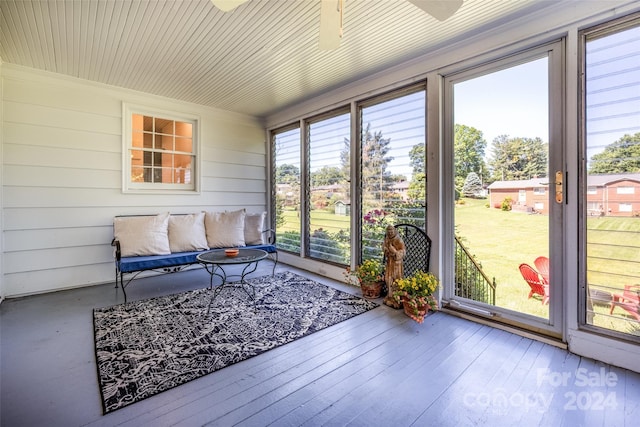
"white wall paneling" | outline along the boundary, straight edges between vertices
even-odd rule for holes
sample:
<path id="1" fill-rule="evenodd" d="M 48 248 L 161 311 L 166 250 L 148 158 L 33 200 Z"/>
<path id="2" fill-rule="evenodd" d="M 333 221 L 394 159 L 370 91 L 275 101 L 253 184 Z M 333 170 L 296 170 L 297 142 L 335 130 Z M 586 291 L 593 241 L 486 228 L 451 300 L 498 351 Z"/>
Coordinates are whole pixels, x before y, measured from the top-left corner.
<path id="1" fill-rule="evenodd" d="M 182 213 L 243 208 L 257 212 L 266 209 L 266 152 L 263 126 L 259 121 L 249 116 L 127 90 L 4 63 L 2 70 L 2 101 L 3 115 L 2 166 L 3 270 L 1 294 L 12 297 L 113 281 L 115 277 L 111 245 L 113 216 L 124 214 Z M 156 109 L 191 113 L 201 118 L 201 193 L 175 194 L 123 194 L 121 190 L 122 162 L 122 102 L 130 102 Z"/>

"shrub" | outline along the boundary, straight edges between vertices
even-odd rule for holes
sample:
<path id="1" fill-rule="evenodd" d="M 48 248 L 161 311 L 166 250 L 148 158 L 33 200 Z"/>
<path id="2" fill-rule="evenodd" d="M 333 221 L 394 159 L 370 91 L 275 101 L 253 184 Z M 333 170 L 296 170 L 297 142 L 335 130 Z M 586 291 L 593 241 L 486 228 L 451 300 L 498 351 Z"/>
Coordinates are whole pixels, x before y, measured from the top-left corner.
<path id="1" fill-rule="evenodd" d="M 501 210 L 506 211 L 511 211 L 512 209 L 512 207 L 513 201 L 511 197 L 506 197 L 502 202 L 501 206 Z"/>

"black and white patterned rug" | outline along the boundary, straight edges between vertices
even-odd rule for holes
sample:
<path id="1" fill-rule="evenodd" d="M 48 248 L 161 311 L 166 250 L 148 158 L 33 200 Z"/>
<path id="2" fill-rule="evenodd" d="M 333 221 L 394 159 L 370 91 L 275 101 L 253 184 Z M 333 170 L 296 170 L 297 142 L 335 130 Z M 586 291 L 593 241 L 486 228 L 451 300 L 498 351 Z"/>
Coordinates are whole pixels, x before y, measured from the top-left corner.
<path id="1" fill-rule="evenodd" d="M 365 312 L 379 306 L 374 303 L 289 272 L 249 280 L 256 290 L 256 310 L 247 293 L 238 287 L 224 288 L 211 305 L 212 290 L 204 289 L 103 308 L 94 309 L 95 347 L 99 381 L 105 414 L 238 362 L 254 356 Z"/>

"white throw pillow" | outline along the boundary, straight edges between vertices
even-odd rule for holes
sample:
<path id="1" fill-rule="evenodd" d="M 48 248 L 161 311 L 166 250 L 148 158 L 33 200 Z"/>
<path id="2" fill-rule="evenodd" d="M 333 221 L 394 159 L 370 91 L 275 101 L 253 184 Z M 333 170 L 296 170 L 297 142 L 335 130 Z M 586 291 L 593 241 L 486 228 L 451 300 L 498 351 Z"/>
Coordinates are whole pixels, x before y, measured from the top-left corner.
<path id="1" fill-rule="evenodd" d="M 209 248 L 227 248 L 245 246 L 244 233 L 245 209 L 229 212 L 205 212 L 205 228 L 207 241 Z"/>
<path id="2" fill-rule="evenodd" d="M 208 248 L 204 223 L 204 212 L 186 215 L 173 215 L 169 217 L 168 230 L 169 245 L 172 253 L 181 252 L 205 250 Z"/>
<path id="3" fill-rule="evenodd" d="M 165 213 L 154 216 L 144 216 L 118 217 L 114 218 L 114 236 L 120 243 L 122 257 L 134 256 L 157 255 L 165 255 L 171 253 L 168 236 L 168 229 L 169 213 Z"/>
<path id="4" fill-rule="evenodd" d="M 246 213 L 245 218 L 244 237 L 246 245 L 264 245 L 264 220 L 266 216 L 266 211 L 261 213 Z"/>

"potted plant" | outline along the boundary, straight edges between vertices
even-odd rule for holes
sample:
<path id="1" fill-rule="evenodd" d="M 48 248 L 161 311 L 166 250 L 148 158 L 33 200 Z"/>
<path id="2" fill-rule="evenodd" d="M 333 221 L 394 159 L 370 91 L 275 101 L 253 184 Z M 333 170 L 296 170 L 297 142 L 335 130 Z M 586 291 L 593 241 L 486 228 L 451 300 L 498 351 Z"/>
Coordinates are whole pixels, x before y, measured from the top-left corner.
<path id="1" fill-rule="evenodd" d="M 428 272 L 418 271 L 412 276 L 396 280 L 397 289 L 393 295 L 397 302 L 402 303 L 405 314 L 417 322 L 422 323 L 426 314 L 429 310 L 437 310 L 437 302 L 433 294 L 439 288 L 439 282 L 435 275 Z"/>
<path id="2" fill-rule="evenodd" d="M 384 285 L 383 276 L 383 268 L 381 262 L 375 259 L 368 259 L 364 261 L 353 270 L 351 270 L 348 266 L 345 272 L 346 283 L 359 285 L 362 291 L 363 297 L 373 299 L 380 297 Z M 354 283 L 354 276 L 356 281 Z"/>

